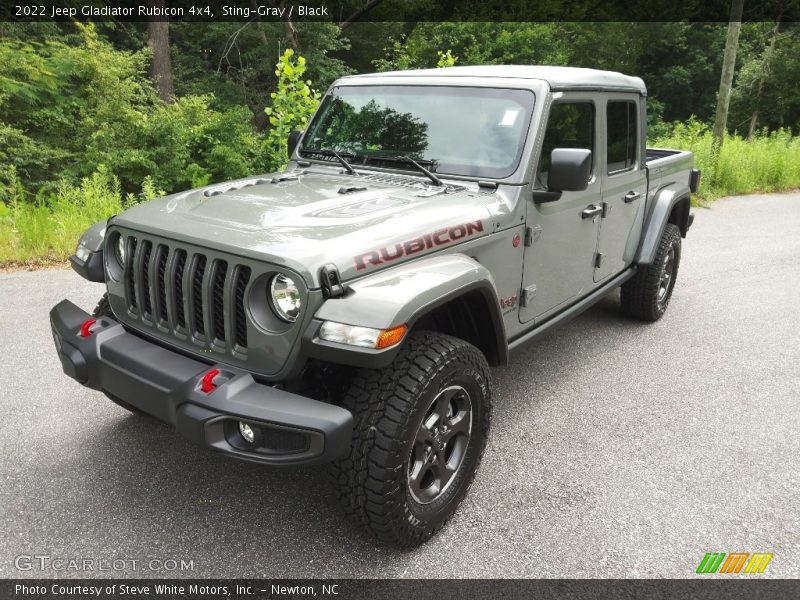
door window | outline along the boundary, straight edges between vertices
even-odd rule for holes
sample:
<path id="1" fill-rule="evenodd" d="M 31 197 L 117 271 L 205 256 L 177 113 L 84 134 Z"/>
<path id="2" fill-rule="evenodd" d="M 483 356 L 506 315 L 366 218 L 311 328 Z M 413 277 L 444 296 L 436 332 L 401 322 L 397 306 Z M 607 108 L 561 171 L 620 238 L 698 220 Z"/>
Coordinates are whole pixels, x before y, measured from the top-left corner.
<path id="1" fill-rule="evenodd" d="M 609 101 L 607 105 L 607 159 L 608 175 L 631 169 L 636 165 L 638 132 L 638 122 L 635 103 L 630 101 Z"/>
<path id="2" fill-rule="evenodd" d="M 595 152 L 594 145 L 594 105 L 590 102 L 563 102 L 554 104 L 551 108 L 543 143 L 542 151 L 537 174 L 537 185 L 546 190 L 552 150 L 556 148 L 575 148 L 588 149 L 592 151 L 592 160 L 594 161 Z"/>

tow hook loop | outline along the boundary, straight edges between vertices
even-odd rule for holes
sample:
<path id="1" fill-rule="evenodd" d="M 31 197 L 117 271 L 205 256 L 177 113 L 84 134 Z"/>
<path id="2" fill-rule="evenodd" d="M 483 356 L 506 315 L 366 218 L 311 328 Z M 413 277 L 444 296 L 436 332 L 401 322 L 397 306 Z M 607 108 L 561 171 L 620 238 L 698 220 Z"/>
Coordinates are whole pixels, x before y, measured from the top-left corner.
<path id="1" fill-rule="evenodd" d="M 90 328 L 96 323 L 96 319 L 91 318 L 82 323 L 80 330 L 80 335 L 82 338 L 86 338 L 90 336 L 92 332 L 91 332 Z"/>
<path id="2" fill-rule="evenodd" d="M 213 391 L 216 387 L 213 382 L 214 378 L 220 374 L 219 369 L 212 369 L 205 374 L 202 378 L 200 387 L 202 392 L 209 393 Z"/>

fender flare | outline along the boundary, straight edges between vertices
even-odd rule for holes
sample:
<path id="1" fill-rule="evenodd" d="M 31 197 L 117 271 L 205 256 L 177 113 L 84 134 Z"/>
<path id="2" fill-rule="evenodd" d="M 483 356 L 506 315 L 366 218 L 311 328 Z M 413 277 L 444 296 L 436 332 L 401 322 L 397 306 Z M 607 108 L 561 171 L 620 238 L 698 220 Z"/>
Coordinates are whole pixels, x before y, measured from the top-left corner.
<path id="1" fill-rule="evenodd" d="M 82 246 L 89 251 L 88 257 L 84 260 L 74 254 L 69 257 L 69 261 L 72 267 L 80 276 L 89 281 L 101 283 L 105 281 L 104 277 L 103 254 L 103 246 L 107 222 L 105 219 L 96 223 L 91 226 L 83 233 L 79 239 L 78 246 Z"/>
<path id="2" fill-rule="evenodd" d="M 304 335 L 304 345 L 308 356 L 332 362 L 370 368 L 381 368 L 391 363 L 402 344 L 381 351 L 325 341 L 318 338 L 317 333 L 323 321 L 330 321 L 379 329 L 405 324 L 411 329 L 418 320 L 432 310 L 462 296 L 475 292 L 480 294 L 488 310 L 494 332 L 498 364 L 508 364 L 508 348 L 503 319 L 501 315 L 493 278 L 487 268 L 464 254 L 454 253 L 424 258 L 381 271 L 349 283 L 346 295 L 341 298 L 327 300 L 317 311 Z"/>
<path id="3" fill-rule="evenodd" d="M 669 220 L 673 209 L 680 202 L 690 199 L 690 191 L 687 185 L 673 183 L 665 186 L 655 192 L 654 196 L 643 227 L 643 232 L 640 244 L 634 259 L 635 264 L 651 264 L 654 259 L 660 239 Z M 689 222 L 679 224 L 683 236 L 685 237 Z M 690 215 L 686 210 L 686 220 Z"/>

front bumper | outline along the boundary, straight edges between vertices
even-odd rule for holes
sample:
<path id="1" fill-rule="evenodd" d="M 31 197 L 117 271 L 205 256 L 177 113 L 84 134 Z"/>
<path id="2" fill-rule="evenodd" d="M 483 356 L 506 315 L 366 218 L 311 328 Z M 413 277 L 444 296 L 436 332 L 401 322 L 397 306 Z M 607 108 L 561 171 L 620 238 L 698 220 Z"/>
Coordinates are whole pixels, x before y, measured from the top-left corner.
<path id="1" fill-rule="evenodd" d="M 270 464 L 311 464 L 331 461 L 347 453 L 350 446 L 353 419 L 350 412 L 342 408 L 257 383 L 248 372 L 224 364 L 210 365 L 166 349 L 128 332 L 115 319 L 99 317 L 86 338 L 81 335 L 81 325 L 92 317 L 67 300 L 63 300 L 50 311 L 51 327 L 57 351 L 65 373 L 87 387 L 106 392 L 175 427 L 188 440 L 242 460 Z M 247 422 L 259 432 L 256 444 L 247 444 L 238 432 L 238 421 Z M 221 372 L 212 380 L 216 388 L 207 393 L 202 390 L 202 378 L 213 368 Z"/>

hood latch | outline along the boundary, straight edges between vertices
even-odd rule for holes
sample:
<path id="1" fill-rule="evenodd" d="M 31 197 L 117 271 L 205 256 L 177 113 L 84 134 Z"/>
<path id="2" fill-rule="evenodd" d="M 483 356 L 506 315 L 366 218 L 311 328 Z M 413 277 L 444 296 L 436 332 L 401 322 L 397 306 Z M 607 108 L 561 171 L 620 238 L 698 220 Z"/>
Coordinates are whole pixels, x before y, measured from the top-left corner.
<path id="1" fill-rule="evenodd" d="M 347 287 L 342 283 L 338 269 L 335 265 L 331 263 L 322 267 L 320 275 L 320 280 L 324 299 L 334 299 L 344 296 Z"/>

